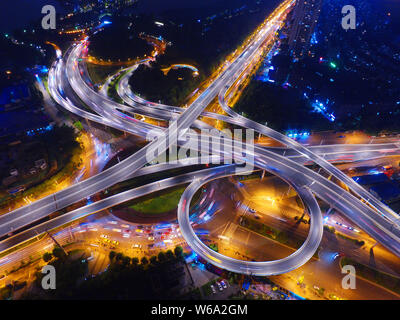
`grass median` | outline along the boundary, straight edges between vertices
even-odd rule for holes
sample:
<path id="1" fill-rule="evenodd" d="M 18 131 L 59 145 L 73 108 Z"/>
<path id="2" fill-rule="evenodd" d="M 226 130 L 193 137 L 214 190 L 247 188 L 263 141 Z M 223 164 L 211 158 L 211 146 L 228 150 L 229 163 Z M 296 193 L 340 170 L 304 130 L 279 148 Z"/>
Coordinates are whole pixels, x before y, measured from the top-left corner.
<path id="1" fill-rule="evenodd" d="M 130 206 L 129 207 L 139 212 L 147 214 L 155 214 L 155 215 L 171 211 L 176 209 L 182 195 L 186 187 L 180 187 L 171 191 L 152 198 L 141 201 Z"/>
<path id="2" fill-rule="evenodd" d="M 349 258 L 345 257 L 340 260 L 341 268 L 345 265 L 350 265 L 354 266 L 358 276 L 364 279 L 368 280 L 381 286 L 395 293 L 400 294 L 400 278 L 378 270 L 363 264 L 357 262 Z"/>

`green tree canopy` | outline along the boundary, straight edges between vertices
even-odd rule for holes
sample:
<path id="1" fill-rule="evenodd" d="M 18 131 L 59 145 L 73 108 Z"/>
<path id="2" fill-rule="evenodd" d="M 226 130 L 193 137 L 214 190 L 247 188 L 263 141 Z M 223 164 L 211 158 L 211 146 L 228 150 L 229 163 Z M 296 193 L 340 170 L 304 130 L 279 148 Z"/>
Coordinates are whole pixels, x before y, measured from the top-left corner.
<path id="1" fill-rule="evenodd" d="M 163 262 L 167 260 L 165 253 L 161 251 L 162 252 L 159 252 L 158 256 L 158 260 L 161 262 Z"/>
<path id="2" fill-rule="evenodd" d="M 157 263 L 157 257 L 156 256 L 152 256 L 151 258 L 150 256 L 150 263 L 154 265 Z"/>
<path id="3" fill-rule="evenodd" d="M 139 264 L 139 259 L 137 257 L 133 257 L 131 260 L 131 264 L 136 266 L 137 265 Z"/>
<path id="4" fill-rule="evenodd" d="M 180 246 L 176 246 L 174 250 L 174 253 L 177 258 L 179 258 L 183 257 L 183 248 Z"/>
<path id="5" fill-rule="evenodd" d="M 117 261 L 121 261 L 123 258 L 123 254 L 121 253 L 117 253 L 116 255 L 116 259 Z"/>
<path id="6" fill-rule="evenodd" d="M 131 262 L 131 258 L 127 256 L 124 256 L 122 259 L 122 261 L 123 265 L 127 266 Z"/>
<path id="7" fill-rule="evenodd" d="M 172 250 L 168 250 L 166 253 L 166 256 L 168 260 L 172 260 L 174 257 L 174 252 L 173 254 Z"/>
<path id="8" fill-rule="evenodd" d="M 52 251 L 52 255 L 57 258 L 63 258 L 65 257 L 65 253 L 63 249 L 57 246 L 55 247 L 54 247 Z"/>
<path id="9" fill-rule="evenodd" d="M 110 251 L 109 254 L 109 259 L 112 261 L 115 257 L 116 256 L 116 252 L 114 251 Z"/>
<path id="10" fill-rule="evenodd" d="M 51 253 L 47 252 L 46 251 L 43 255 L 42 259 L 46 262 L 49 262 L 52 258 L 53 257 Z"/>

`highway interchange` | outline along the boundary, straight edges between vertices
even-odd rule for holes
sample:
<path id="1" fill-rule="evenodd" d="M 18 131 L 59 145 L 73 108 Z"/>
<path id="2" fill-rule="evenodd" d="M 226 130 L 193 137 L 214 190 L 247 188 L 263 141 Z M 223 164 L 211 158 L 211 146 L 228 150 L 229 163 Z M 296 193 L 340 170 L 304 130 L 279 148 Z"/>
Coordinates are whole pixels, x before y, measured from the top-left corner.
<path id="1" fill-rule="evenodd" d="M 265 42 L 272 38 L 281 25 L 294 1 L 284 1 L 261 26 L 239 56 L 229 63 L 219 75 L 186 109 L 149 102 L 132 93 L 127 82 L 137 65 L 125 70 L 118 87 L 118 93 L 126 104 L 119 104 L 107 97 L 108 81 L 99 93 L 91 85 L 84 63 L 78 60 L 87 51 L 88 39 L 74 45 L 54 62 L 49 72 L 49 91 L 56 102 L 69 111 L 83 118 L 151 140 L 146 146 L 123 161 L 97 175 L 12 212 L 0 216 L 0 236 L 6 235 L 128 178 L 197 163 L 203 163 L 204 159 L 190 158 L 175 164 L 167 163 L 143 167 L 175 144 L 188 146 L 183 138 L 192 136 L 191 128 L 201 129 L 211 129 L 209 125 L 197 119 L 201 116 L 221 120 L 231 124 L 250 129 L 280 142 L 288 148 L 269 148 L 242 142 L 239 149 L 234 146 L 231 155 L 223 151 L 222 143 L 212 144 L 209 152 L 216 156 L 206 159 L 215 163 L 227 158 L 252 164 L 256 167 L 270 172 L 286 181 L 297 191 L 311 219 L 310 233 L 301 248 L 290 256 L 280 260 L 264 262 L 251 262 L 238 260 L 221 255 L 204 245 L 193 231 L 189 219 L 189 205 L 193 195 L 202 185 L 219 178 L 243 173 L 240 165 L 226 165 L 169 178 L 121 193 L 80 208 L 8 238 L 0 243 L 0 252 L 46 231 L 123 202 L 176 185 L 191 183 L 183 194 L 178 207 L 178 220 L 182 234 L 191 248 L 210 263 L 235 272 L 260 275 L 274 275 L 284 273 L 299 267 L 308 261 L 317 250 L 323 234 L 322 215 L 315 196 L 330 204 L 396 255 L 400 257 L 400 231 L 397 226 L 398 215 L 328 161 L 337 162 L 343 157 L 351 155 L 352 161 L 398 154 L 400 150 L 396 144 L 340 145 L 305 147 L 296 141 L 265 126 L 240 116 L 229 107 L 225 100 L 226 93 L 253 61 L 259 58 L 259 53 Z M 312 161 L 348 186 L 352 193 L 348 192 L 340 186 L 303 165 Z M 170 122 L 168 129 L 161 128 L 127 115 L 136 114 Z M 227 116 L 203 111 L 216 97 Z M 190 144 L 191 149 L 199 150 L 199 143 L 210 138 L 202 135 L 200 141 Z M 243 155 L 242 150 L 252 150 Z"/>

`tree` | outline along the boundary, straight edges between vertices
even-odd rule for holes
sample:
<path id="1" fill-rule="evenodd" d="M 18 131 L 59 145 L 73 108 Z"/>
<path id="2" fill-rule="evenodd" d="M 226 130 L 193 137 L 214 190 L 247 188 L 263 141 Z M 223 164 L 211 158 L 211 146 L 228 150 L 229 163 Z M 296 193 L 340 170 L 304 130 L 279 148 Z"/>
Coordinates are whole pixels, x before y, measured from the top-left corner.
<path id="1" fill-rule="evenodd" d="M 150 259 L 150 263 L 154 265 L 157 263 L 157 257 L 155 256 L 151 256 Z"/>
<path id="2" fill-rule="evenodd" d="M 110 251 L 109 254 L 109 258 L 111 262 L 115 257 L 116 255 L 116 252 L 114 251 Z"/>
<path id="3" fill-rule="evenodd" d="M 173 254 L 172 250 L 168 250 L 166 253 L 166 256 L 168 260 L 172 260 L 174 257 L 174 252 Z"/>
<path id="4" fill-rule="evenodd" d="M 139 263 L 139 259 L 136 257 L 135 257 L 131 259 L 131 264 L 135 266 L 137 266 Z"/>
<path id="5" fill-rule="evenodd" d="M 144 256 L 141 260 L 141 264 L 143 265 L 147 265 L 149 262 L 147 258 L 145 257 Z"/>
<path id="6" fill-rule="evenodd" d="M 84 130 L 83 129 L 82 123 L 80 121 L 76 121 L 75 123 L 74 121 L 74 126 L 80 131 Z"/>
<path id="7" fill-rule="evenodd" d="M 161 262 L 162 262 L 166 261 L 166 257 L 165 253 L 161 251 L 160 253 L 159 251 L 158 257 L 158 261 Z"/>
<path id="8" fill-rule="evenodd" d="M 47 252 L 45 252 L 42 257 L 42 258 L 45 262 L 49 262 L 52 258 L 53 257 L 51 253 Z"/>
<path id="9" fill-rule="evenodd" d="M 183 248 L 180 246 L 176 246 L 174 250 L 174 253 L 177 258 L 182 258 L 183 256 Z"/>
<path id="10" fill-rule="evenodd" d="M 53 256 L 60 259 L 60 258 L 64 258 L 65 257 L 65 253 L 62 248 L 61 248 L 57 246 L 58 247 L 54 247 L 52 251 Z"/>
<path id="11" fill-rule="evenodd" d="M 127 266 L 131 262 L 131 258 L 127 256 L 124 256 L 122 259 L 122 261 L 123 265 Z"/>
<path id="12" fill-rule="evenodd" d="M 117 253 L 116 256 L 116 261 L 119 261 L 123 259 L 123 254 L 121 253 Z"/>

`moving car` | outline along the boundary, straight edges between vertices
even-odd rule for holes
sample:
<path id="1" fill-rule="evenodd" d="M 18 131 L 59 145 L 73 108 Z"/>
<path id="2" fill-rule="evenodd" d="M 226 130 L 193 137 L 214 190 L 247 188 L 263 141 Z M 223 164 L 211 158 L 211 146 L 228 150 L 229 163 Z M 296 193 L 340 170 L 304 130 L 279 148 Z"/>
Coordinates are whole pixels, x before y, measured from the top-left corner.
<path id="1" fill-rule="evenodd" d="M 227 287 L 227 285 L 225 281 L 223 280 L 220 281 L 220 282 L 223 288 L 226 289 Z"/>

